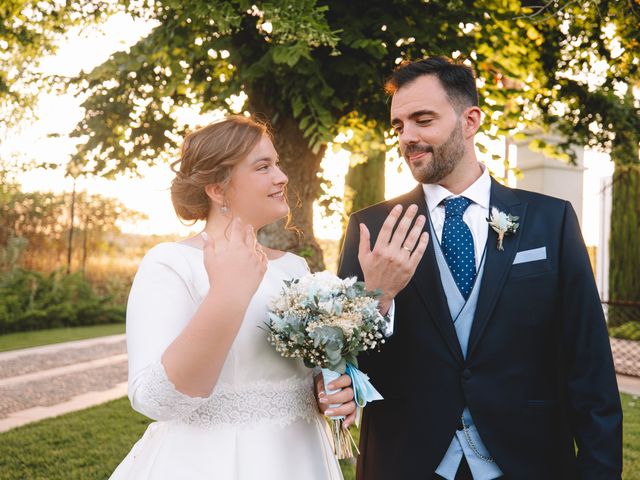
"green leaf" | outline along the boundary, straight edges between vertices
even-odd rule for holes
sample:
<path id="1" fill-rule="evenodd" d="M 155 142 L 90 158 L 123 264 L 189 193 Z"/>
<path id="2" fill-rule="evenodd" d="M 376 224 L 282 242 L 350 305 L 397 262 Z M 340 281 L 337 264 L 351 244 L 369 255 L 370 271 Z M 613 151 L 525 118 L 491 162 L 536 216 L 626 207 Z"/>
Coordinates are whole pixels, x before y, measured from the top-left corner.
<path id="1" fill-rule="evenodd" d="M 295 118 L 299 117 L 300 114 L 304 108 L 304 102 L 302 98 L 298 96 L 293 98 L 292 102 L 293 116 Z M 301 129 L 304 128 L 301 125 Z"/>
<path id="2" fill-rule="evenodd" d="M 306 130 L 310 124 L 311 120 L 312 122 L 312 117 L 308 115 L 307 115 L 300 120 L 299 126 L 300 130 L 306 131 Z"/>

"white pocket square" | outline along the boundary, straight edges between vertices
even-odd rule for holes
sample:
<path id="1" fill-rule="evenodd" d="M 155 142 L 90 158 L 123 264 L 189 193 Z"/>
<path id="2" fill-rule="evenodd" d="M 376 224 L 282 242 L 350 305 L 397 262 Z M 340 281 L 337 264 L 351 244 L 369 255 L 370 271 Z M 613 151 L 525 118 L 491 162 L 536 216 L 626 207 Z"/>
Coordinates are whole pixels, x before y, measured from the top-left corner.
<path id="1" fill-rule="evenodd" d="M 512 265 L 530 262 L 541 260 L 545 260 L 547 258 L 546 247 L 541 247 L 533 249 L 517 252 Z"/>

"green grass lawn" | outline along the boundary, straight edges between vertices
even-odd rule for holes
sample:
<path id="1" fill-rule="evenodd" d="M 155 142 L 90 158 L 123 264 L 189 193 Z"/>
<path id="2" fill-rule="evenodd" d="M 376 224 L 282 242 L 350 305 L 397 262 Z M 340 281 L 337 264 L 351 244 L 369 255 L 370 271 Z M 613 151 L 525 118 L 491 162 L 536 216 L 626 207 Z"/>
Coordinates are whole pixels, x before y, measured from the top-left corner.
<path id="1" fill-rule="evenodd" d="M 623 422 L 623 426 L 624 434 L 623 439 L 624 467 L 623 480 L 640 480 L 640 397 L 623 394 L 621 396 L 624 417 Z"/>
<path id="2" fill-rule="evenodd" d="M 31 424 L 0 434 L 0 480 L 72 480 L 107 479 L 112 471 L 144 431 L 149 422 L 147 418 L 132 411 L 127 399 L 123 398 L 96 407 Z"/>
<path id="3" fill-rule="evenodd" d="M 60 328 L 26 332 L 19 332 L 0 335 L 0 352 L 5 351 L 70 341 L 124 333 L 125 329 L 125 323 L 117 323 L 115 324 L 108 324 L 91 326 Z"/>
<path id="4" fill-rule="evenodd" d="M 22 427 L 0 434 L 0 480 L 105 480 L 144 431 L 149 420 L 131 410 L 127 399 L 123 398 L 106 404 Z M 640 480 L 640 398 L 622 394 L 622 400 L 625 417 L 624 424 L 624 480 Z M 344 470 L 346 480 L 353 480 L 353 467 L 345 463 Z"/>

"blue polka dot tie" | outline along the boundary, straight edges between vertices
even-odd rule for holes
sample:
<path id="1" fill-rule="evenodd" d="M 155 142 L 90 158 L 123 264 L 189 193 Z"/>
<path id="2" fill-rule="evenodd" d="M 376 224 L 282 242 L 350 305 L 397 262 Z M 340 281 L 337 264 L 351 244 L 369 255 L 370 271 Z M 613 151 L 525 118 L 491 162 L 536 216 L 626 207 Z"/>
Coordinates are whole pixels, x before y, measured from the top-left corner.
<path id="1" fill-rule="evenodd" d="M 468 198 L 462 197 L 449 198 L 444 201 L 445 211 L 445 218 L 442 236 L 442 249 L 446 260 L 456 283 L 464 298 L 468 299 L 475 279 L 476 271 L 473 237 L 469 228 L 463 219 L 463 213 L 472 202 Z"/>

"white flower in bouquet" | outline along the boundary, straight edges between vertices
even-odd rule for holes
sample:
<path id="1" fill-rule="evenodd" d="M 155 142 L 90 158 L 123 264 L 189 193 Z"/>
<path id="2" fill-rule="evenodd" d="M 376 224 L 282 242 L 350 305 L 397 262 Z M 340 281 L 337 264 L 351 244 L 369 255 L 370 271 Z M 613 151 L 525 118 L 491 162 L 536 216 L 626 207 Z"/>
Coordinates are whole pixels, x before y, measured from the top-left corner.
<path id="1" fill-rule="evenodd" d="M 385 341 L 383 333 L 386 320 L 378 311 L 377 293 L 366 291 L 363 282 L 357 282 L 355 278 L 342 279 L 328 272 L 320 272 L 287 282 L 283 292 L 270 303 L 268 328 L 270 341 L 283 356 L 302 358 L 309 367 L 320 366 L 341 373 L 345 372 L 347 363 L 357 366 L 357 356 L 360 352 L 377 347 Z"/>

